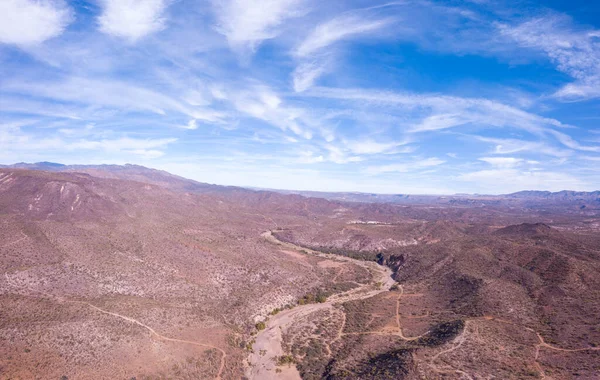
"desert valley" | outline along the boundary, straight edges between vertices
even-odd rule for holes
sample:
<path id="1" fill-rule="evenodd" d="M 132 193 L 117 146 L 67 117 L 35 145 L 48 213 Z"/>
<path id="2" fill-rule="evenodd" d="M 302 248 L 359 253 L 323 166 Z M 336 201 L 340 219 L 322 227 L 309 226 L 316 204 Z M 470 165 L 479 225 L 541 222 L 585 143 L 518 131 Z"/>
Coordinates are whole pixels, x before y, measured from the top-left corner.
<path id="1" fill-rule="evenodd" d="M 43 163 L 0 167 L 0 379 L 511 379 L 515 378 L 596 379 L 600 371 L 600 192 L 528 192 L 499 196 L 383 196 L 383 200 L 367 201 L 376 195 L 352 194 L 353 200 L 338 199 L 351 195 L 320 193 L 302 195 L 204 184 L 141 166 L 69 166 Z"/>
<path id="2" fill-rule="evenodd" d="M 0 0 L 0 380 L 600 380 L 600 0 L 583 0 Z"/>

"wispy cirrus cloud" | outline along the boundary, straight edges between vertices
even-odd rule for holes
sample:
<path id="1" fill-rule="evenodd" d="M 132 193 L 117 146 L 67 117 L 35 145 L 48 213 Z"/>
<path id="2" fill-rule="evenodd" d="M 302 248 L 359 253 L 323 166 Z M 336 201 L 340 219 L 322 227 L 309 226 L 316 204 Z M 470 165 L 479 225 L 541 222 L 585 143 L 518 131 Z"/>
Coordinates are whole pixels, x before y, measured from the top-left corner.
<path id="1" fill-rule="evenodd" d="M 522 164 L 525 160 L 520 158 L 512 157 L 482 157 L 478 159 L 487 163 L 495 167 L 500 168 L 512 168 Z"/>
<path id="2" fill-rule="evenodd" d="M 304 15 L 307 11 L 304 0 L 212 0 L 213 6 L 217 21 L 216 28 L 218 32 L 225 36 L 231 48 L 241 54 L 250 55 L 266 40 L 274 38 L 280 34 L 282 25 L 286 20 Z"/>
<path id="3" fill-rule="evenodd" d="M 296 92 L 302 92 L 312 87 L 315 82 L 318 78 L 329 70 L 331 64 L 328 59 L 323 59 L 320 61 L 315 60 L 301 63 L 297 66 L 292 75 L 293 87 Z"/>
<path id="4" fill-rule="evenodd" d="M 15 125 L 0 124 L 0 146 L 2 150 L 1 158 L 16 154 L 26 157 L 33 157 L 38 156 L 40 152 L 55 155 L 66 152 L 73 152 L 79 154 L 89 154 L 95 152 L 100 152 L 106 154 L 123 154 L 130 157 L 139 157 L 145 159 L 151 159 L 160 157 L 164 155 L 164 150 L 167 146 L 176 142 L 178 138 L 144 138 L 123 136 L 124 133 L 99 130 L 94 131 L 89 125 L 70 129 L 61 129 L 62 136 L 57 135 L 49 137 L 38 134 L 27 133 L 22 130 L 28 123 L 21 122 Z"/>
<path id="5" fill-rule="evenodd" d="M 368 102 L 374 106 L 384 107 L 388 106 L 401 107 L 403 112 L 410 111 L 416 112 L 414 118 L 424 115 L 420 122 L 408 126 L 407 131 L 412 132 L 421 132 L 447 129 L 469 124 L 482 127 L 509 128 L 522 129 L 534 134 L 543 134 L 551 127 L 563 128 L 570 126 L 552 118 L 543 117 L 499 102 L 483 98 L 471 98 L 433 94 L 401 93 L 386 91 L 368 90 L 348 88 L 328 88 L 320 87 L 308 92 L 306 96 L 334 99 L 353 102 Z"/>
<path id="6" fill-rule="evenodd" d="M 99 27 L 102 32 L 116 37 L 123 38 L 131 42 L 134 42 L 145 36 L 163 29 L 166 23 L 164 12 L 171 0 L 100 0 L 103 8 L 102 13 L 98 18 Z"/>
<path id="7" fill-rule="evenodd" d="M 459 126 L 472 122 L 472 119 L 464 116 L 460 114 L 435 114 L 425 118 L 421 122 L 414 126 L 409 130 L 412 132 L 422 132 L 442 130 Z"/>
<path id="8" fill-rule="evenodd" d="M 576 81 L 566 85 L 557 91 L 554 96 L 567 100 L 587 99 L 600 96 L 600 30 L 580 27 L 575 27 L 568 16 L 553 14 L 545 17 L 539 17 L 514 25 L 499 22 L 497 26 L 501 34 L 508 37 L 517 42 L 520 46 L 541 51 L 556 65 L 557 69 L 573 77 Z"/>
<path id="9" fill-rule="evenodd" d="M 287 105 L 281 97 L 272 89 L 264 84 L 255 83 L 248 86 L 245 90 L 236 92 L 231 95 L 231 101 L 236 110 L 242 114 L 263 121 L 284 131 L 290 131 L 296 135 L 306 139 L 310 139 L 314 136 L 312 129 L 305 119 L 305 111 L 301 108 Z"/>
<path id="10" fill-rule="evenodd" d="M 598 183 L 595 99 L 589 95 L 594 84 L 596 29 L 534 7 L 526 13 L 498 3 L 389 1 L 355 2 L 317 3 L 311 0 L 207 0 L 202 2 L 145 0 L 97 0 L 92 2 L 5 0 L 0 7 L 31 3 L 53 16 L 35 25 L 43 32 L 25 31 L 22 36 L 5 37 L 6 23 L 0 23 L 0 157 L 6 163 L 33 159 L 78 162 L 130 162 L 177 169 L 168 163 L 185 163 L 186 173 L 199 180 L 242 185 L 372 191 L 501 192 L 510 187 L 492 180 L 494 175 L 512 175 L 534 186 L 591 188 Z M 572 105 L 561 100 L 582 99 L 546 95 L 557 90 L 576 91 L 565 80 L 585 92 L 589 102 Z M 367 182 L 356 184 L 356 173 L 370 176 Z M 527 22 L 557 17 L 555 22 Z M 297 178 L 312 179 L 308 186 Z M 524 21 L 522 14 L 537 15 Z M 539 36 L 553 36 L 549 42 Z"/>
<path id="11" fill-rule="evenodd" d="M 369 174 L 379 174 L 396 172 L 400 173 L 404 173 L 414 171 L 418 171 L 422 169 L 435 167 L 443 164 L 447 161 L 440 159 L 436 157 L 432 157 L 424 159 L 415 159 L 408 161 L 386 165 L 374 166 L 370 166 L 365 170 Z"/>
<path id="12" fill-rule="evenodd" d="M 551 133 L 564 145 L 572 149 L 577 150 L 591 152 L 600 152 L 600 145 L 589 146 L 583 145 L 578 142 L 570 136 L 564 133 L 556 131 L 552 131 Z"/>
<path id="13" fill-rule="evenodd" d="M 74 13 L 63 0 L 49 0 L 45 1 L 23 0 L 4 0 L 0 2 L 0 43 L 13 44 L 25 47 L 39 44 L 49 39 L 59 36 L 74 19 Z"/>
<path id="14" fill-rule="evenodd" d="M 409 143 L 408 141 L 390 142 L 381 142 L 368 138 L 359 140 L 345 141 L 345 145 L 349 151 L 355 154 L 372 154 L 393 153 L 397 151 L 397 148 L 405 145 Z"/>
<path id="15" fill-rule="evenodd" d="M 208 122 L 219 122 L 224 115 L 220 112 L 187 105 L 186 103 L 175 98 L 159 92 L 122 81 L 112 80 L 103 80 L 81 77 L 71 77 L 61 81 L 28 82 L 20 81 L 13 81 L 2 86 L 4 90 L 16 93 L 33 95 L 40 98 L 51 99 L 75 104 L 100 106 L 123 110 L 133 110 L 148 111 L 164 116 L 168 110 Z"/>
<path id="16" fill-rule="evenodd" d="M 535 140 L 529 140 L 505 138 L 497 138 L 478 136 L 472 136 L 479 141 L 491 144 L 492 148 L 491 153 L 501 155 L 505 154 L 526 153 L 541 156 L 548 156 L 560 158 L 564 158 L 572 156 L 574 153 L 571 149 L 567 149 L 563 147 L 557 147 L 545 141 Z"/>
<path id="17" fill-rule="evenodd" d="M 392 18 L 381 18 L 373 17 L 365 9 L 352 12 L 348 12 L 339 16 L 318 24 L 293 51 L 293 55 L 300 61 L 292 75 L 293 87 L 296 92 L 302 92 L 311 87 L 319 77 L 333 69 L 334 54 L 329 50 L 331 46 L 343 41 L 349 40 L 374 33 L 392 23 Z"/>
<path id="18" fill-rule="evenodd" d="M 374 19 L 364 18 L 356 14 L 348 14 L 333 18 L 315 27 L 315 28 L 294 51 L 294 55 L 301 57 L 306 57 L 312 55 L 337 42 L 345 40 L 358 35 L 367 34 L 379 30 L 392 22 L 392 18 L 378 19 Z"/>
<path id="19" fill-rule="evenodd" d="M 510 183 L 502 184 L 502 192 L 507 193 L 520 191 L 524 189 L 559 191 L 569 189 L 591 188 L 589 184 L 570 174 L 558 171 L 521 170 L 514 168 L 495 168 L 465 173 L 458 176 L 458 180 L 473 183 L 477 183 L 479 188 L 488 193 L 498 193 L 498 178 L 511 178 Z"/>

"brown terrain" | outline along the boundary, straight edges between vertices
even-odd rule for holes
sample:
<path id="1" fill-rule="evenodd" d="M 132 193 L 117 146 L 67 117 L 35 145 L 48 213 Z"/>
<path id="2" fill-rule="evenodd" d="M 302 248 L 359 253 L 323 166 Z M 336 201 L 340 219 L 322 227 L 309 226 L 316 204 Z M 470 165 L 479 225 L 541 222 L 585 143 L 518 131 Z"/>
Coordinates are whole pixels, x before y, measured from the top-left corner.
<path id="1" fill-rule="evenodd" d="M 316 194 L 286 194 L 204 184 L 139 166 L 67 166 L 43 163 L 0 168 L 0 373 L 2 379 L 452 379 L 527 378 L 566 379 L 596 379 L 600 377 L 600 193 L 563 193 L 525 192 L 503 196 L 405 197 L 364 202 Z"/>

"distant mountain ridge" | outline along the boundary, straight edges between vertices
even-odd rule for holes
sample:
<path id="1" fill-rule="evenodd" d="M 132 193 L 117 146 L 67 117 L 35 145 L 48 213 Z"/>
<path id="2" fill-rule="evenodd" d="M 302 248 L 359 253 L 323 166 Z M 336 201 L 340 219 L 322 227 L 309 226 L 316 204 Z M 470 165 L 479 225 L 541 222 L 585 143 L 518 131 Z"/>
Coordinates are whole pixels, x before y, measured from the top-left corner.
<path id="1" fill-rule="evenodd" d="M 523 198 L 529 198 L 533 197 L 542 198 L 559 198 L 582 197 L 588 197 L 592 196 L 600 197 L 600 190 L 593 191 L 589 192 L 566 190 L 558 191 L 559 192 L 542 191 L 538 191 L 526 190 L 505 195 L 508 197 Z"/>
<path id="2" fill-rule="evenodd" d="M 86 173 L 96 177 L 118 179 L 124 179 L 153 184 L 169 188 L 175 190 L 185 190 L 192 191 L 226 189 L 232 187 L 209 184 L 196 181 L 172 174 L 165 171 L 132 164 L 118 165 L 107 164 L 97 165 L 66 165 L 58 163 L 48 162 L 26 163 L 21 162 L 11 165 L 0 165 L 0 168 L 10 168 L 34 170 L 61 172 L 75 172 Z"/>
<path id="3" fill-rule="evenodd" d="M 311 198 L 323 198 L 329 200 L 347 202 L 376 203 L 397 203 L 416 204 L 433 203 L 468 204 L 472 205 L 476 204 L 487 205 L 494 204 L 504 200 L 521 200 L 527 202 L 545 201 L 568 202 L 590 202 L 600 204 L 600 190 L 587 192 L 583 191 L 564 190 L 556 192 L 532 190 L 525 190 L 508 194 L 496 195 L 474 194 L 435 195 L 417 194 L 386 194 L 351 192 L 329 192 L 284 190 L 230 186 L 205 183 L 178 176 L 165 171 L 133 164 L 117 165 L 110 164 L 94 165 L 68 165 L 44 161 L 45 162 L 29 163 L 22 162 L 9 165 L 0 165 L 0 168 L 16 168 L 36 170 L 67 172 L 83 172 L 99 177 L 132 180 L 160 185 L 175 190 L 184 190 L 198 192 L 227 190 L 269 192 L 298 195 Z"/>
<path id="4" fill-rule="evenodd" d="M 503 201 L 519 201 L 530 202 L 543 201 L 570 202 L 595 202 L 600 203 L 600 190 L 588 192 L 565 190 L 557 192 L 527 190 L 509 194 L 494 195 L 478 194 L 429 195 L 413 194 L 382 194 L 350 192 L 329 192 L 307 191 L 279 190 L 270 190 L 286 194 L 296 194 L 308 197 L 320 197 L 331 200 L 351 202 L 372 203 L 391 203 L 412 204 L 445 203 L 457 205 L 489 205 L 496 204 Z"/>

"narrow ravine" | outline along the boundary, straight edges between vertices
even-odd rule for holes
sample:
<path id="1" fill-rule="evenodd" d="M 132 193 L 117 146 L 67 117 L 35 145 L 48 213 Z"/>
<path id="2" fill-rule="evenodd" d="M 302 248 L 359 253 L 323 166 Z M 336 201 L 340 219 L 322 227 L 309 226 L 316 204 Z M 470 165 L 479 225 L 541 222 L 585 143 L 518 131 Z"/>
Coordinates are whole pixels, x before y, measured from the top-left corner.
<path id="1" fill-rule="evenodd" d="M 367 269 L 373 273 L 373 283 L 364 285 L 346 292 L 340 293 L 332 296 L 324 303 L 301 305 L 283 311 L 269 319 L 265 328 L 256 335 L 252 353 L 248 357 L 248 365 L 245 372 L 249 379 L 263 380 L 276 379 L 300 379 L 300 374 L 294 366 L 277 367 L 276 362 L 278 357 L 285 354 L 282 347 L 283 333 L 298 319 L 314 312 L 331 308 L 335 305 L 349 301 L 369 298 L 381 293 L 388 291 L 395 281 L 392 277 L 393 272 L 387 267 L 368 261 L 363 261 L 342 256 L 321 252 L 278 240 L 270 230 L 261 235 L 269 241 L 279 245 L 284 249 L 292 249 L 312 255 L 334 260 L 349 262 Z M 382 285 L 377 287 L 373 284 L 378 282 Z"/>

